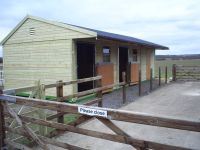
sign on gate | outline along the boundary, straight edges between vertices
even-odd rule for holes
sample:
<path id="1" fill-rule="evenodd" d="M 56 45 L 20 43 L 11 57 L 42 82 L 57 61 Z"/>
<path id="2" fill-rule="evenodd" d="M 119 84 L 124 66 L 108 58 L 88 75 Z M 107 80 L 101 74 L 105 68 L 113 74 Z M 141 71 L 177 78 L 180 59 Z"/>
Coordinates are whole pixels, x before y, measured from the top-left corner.
<path id="1" fill-rule="evenodd" d="M 102 117 L 107 118 L 107 111 L 98 109 L 93 109 L 81 106 L 80 107 L 79 105 L 78 110 L 79 113 L 91 116 L 98 116 Z"/>

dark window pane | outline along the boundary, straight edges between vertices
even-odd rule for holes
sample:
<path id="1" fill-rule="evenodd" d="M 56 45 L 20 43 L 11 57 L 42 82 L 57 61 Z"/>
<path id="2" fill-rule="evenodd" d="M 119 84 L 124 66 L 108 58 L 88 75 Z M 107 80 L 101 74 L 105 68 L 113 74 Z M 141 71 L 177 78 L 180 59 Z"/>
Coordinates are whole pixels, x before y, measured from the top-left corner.
<path id="1" fill-rule="evenodd" d="M 103 62 L 110 62 L 110 48 L 108 47 L 103 47 Z"/>
<path id="2" fill-rule="evenodd" d="M 133 58 L 133 61 L 136 62 L 137 62 L 137 49 L 133 49 L 132 51 L 133 55 L 132 54 Z"/>

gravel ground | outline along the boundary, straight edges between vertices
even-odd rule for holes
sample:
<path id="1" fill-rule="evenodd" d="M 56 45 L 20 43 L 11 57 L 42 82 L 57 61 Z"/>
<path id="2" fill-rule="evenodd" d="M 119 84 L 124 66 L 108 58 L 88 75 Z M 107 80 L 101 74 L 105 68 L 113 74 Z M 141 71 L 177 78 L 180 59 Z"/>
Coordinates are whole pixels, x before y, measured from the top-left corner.
<path id="1" fill-rule="evenodd" d="M 117 90 L 103 95 L 103 107 L 116 109 L 128 104 L 138 99 L 139 97 L 138 89 L 138 85 L 133 85 L 126 88 L 127 99 L 127 101 L 124 105 L 122 102 L 123 101 L 122 96 L 122 89 Z M 150 86 L 149 81 L 146 81 L 142 83 L 142 96 L 145 95 L 149 94 L 149 92 Z M 159 88 L 158 84 L 158 80 L 154 80 L 153 83 L 153 90 L 155 90 Z M 161 87 L 165 85 L 162 81 Z"/>

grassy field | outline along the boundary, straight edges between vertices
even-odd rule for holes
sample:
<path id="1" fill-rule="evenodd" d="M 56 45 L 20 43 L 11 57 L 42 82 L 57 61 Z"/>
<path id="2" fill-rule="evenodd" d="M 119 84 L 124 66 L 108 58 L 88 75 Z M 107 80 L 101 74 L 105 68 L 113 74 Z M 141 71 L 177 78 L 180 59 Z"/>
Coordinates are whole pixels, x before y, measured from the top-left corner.
<path id="1" fill-rule="evenodd" d="M 158 77 L 158 68 L 161 67 L 161 75 L 164 79 L 165 68 L 167 65 L 168 69 L 168 77 L 172 77 L 172 65 L 174 64 L 178 65 L 193 66 L 200 66 L 200 59 L 185 59 L 175 60 L 168 59 L 164 60 L 156 60 L 155 63 L 155 77 Z"/>

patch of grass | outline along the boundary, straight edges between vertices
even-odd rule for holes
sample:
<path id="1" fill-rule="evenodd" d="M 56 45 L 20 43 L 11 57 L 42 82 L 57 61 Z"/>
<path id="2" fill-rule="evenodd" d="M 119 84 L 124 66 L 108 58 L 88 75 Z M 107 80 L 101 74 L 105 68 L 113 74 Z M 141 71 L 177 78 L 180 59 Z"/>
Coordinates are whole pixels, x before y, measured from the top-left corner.
<path id="1" fill-rule="evenodd" d="M 30 95 L 29 93 L 21 92 L 22 93 L 17 93 L 16 96 L 27 97 L 31 96 Z M 46 100 L 50 100 L 50 101 L 55 99 L 57 97 L 53 96 L 46 96 Z"/>
<path id="2" fill-rule="evenodd" d="M 70 98 L 66 100 L 64 101 L 68 103 L 80 104 L 84 103 L 93 99 L 96 97 L 96 94 L 92 94 L 84 96 L 83 96 L 76 99 L 72 98 Z M 16 96 L 27 97 L 31 96 L 29 95 L 31 94 L 23 92 L 21 93 L 17 93 Z M 57 98 L 54 96 L 46 96 L 46 100 L 52 101 Z"/>
<path id="3" fill-rule="evenodd" d="M 25 137 L 24 137 L 20 139 L 15 142 L 20 143 L 24 145 L 28 145 L 27 146 L 31 144 L 32 142 Z"/>
<path id="4" fill-rule="evenodd" d="M 46 96 L 46 100 L 54 101 L 53 100 L 57 98 L 54 96 Z"/>
<path id="5" fill-rule="evenodd" d="M 96 96 L 96 94 L 91 94 L 89 95 L 83 96 L 78 98 L 74 100 L 75 99 L 71 98 L 68 100 L 66 100 L 66 102 L 71 103 L 75 103 L 82 104 L 95 98 Z"/>
<path id="6" fill-rule="evenodd" d="M 47 127 L 47 133 L 49 133 L 55 130 L 55 128 Z"/>
<path id="7" fill-rule="evenodd" d="M 21 93 L 17 93 L 16 96 L 27 97 L 31 96 L 30 95 L 29 93 L 23 93 L 25 92 Z"/>
<path id="8" fill-rule="evenodd" d="M 64 123 L 67 124 L 68 124 L 77 120 L 79 116 L 75 114 L 67 114 L 69 115 L 65 115 L 64 118 Z"/>

